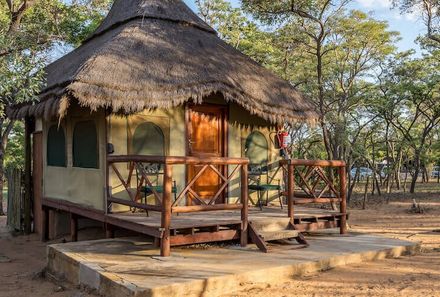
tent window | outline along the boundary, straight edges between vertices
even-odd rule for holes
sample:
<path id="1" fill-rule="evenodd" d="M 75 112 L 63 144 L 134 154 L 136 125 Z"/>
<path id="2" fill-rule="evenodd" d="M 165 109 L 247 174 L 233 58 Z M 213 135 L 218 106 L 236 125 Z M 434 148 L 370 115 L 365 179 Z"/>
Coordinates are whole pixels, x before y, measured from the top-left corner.
<path id="1" fill-rule="evenodd" d="M 164 134 L 161 128 L 155 124 L 151 122 L 145 122 L 138 125 L 135 130 L 132 139 L 132 153 L 136 155 L 150 155 L 165 156 L 165 139 Z"/>
<path id="2" fill-rule="evenodd" d="M 268 160 L 268 143 L 265 136 L 260 132 L 254 131 L 247 137 L 245 145 L 245 156 L 250 159 L 250 164 L 267 164 Z"/>
<path id="3" fill-rule="evenodd" d="M 90 168 L 98 168 L 98 161 L 99 157 L 98 154 L 97 131 L 96 126 L 94 121 L 90 120 L 91 121 L 82 121 L 76 123 L 73 132 L 73 167 Z"/>
<path id="4" fill-rule="evenodd" d="M 47 165 L 50 166 L 62 167 L 66 167 L 66 153 L 65 136 L 64 129 L 56 125 L 52 125 L 48 130 L 47 141 Z"/>

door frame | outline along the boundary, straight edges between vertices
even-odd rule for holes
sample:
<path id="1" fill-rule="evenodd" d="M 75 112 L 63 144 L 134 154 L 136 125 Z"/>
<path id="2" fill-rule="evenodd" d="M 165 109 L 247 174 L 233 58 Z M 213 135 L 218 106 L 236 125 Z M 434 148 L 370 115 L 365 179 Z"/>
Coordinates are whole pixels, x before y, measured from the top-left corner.
<path id="1" fill-rule="evenodd" d="M 184 136 L 185 138 L 185 156 L 191 156 L 189 142 L 190 137 L 191 121 L 191 109 L 195 107 L 210 108 L 216 108 L 222 112 L 222 128 L 223 132 L 221 136 L 221 157 L 228 157 L 229 153 L 229 135 L 228 131 L 229 113 L 229 105 L 227 105 L 208 103 L 197 104 L 191 103 L 186 103 L 184 106 L 185 128 Z M 220 201 L 224 203 L 228 200 L 229 190 L 227 186 L 224 192 L 223 197 Z M 186 166 L 185 171 L 185 184 L 189 183 L 189 168 L 190 167 Z M 228 176 L 228 167 L 223 165 L 220 171 L 224 176 Z M 192 199 L 186 198 L 186 205 L 192 205 Z"/>

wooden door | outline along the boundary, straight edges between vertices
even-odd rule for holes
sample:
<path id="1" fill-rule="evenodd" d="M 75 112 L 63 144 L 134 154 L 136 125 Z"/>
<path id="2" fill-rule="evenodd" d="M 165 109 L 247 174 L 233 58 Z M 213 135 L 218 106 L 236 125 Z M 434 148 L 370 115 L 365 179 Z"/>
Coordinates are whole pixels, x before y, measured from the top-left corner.
<path id="1" fill-rule="evenodd" d="M 225 157 L 227 149 L 226 147 L 227 139 L 227 107 L 215 105 L 192 105 L 187 107 L 187 149 L 188 155 L 201 158 L 212 157 Z M 222 181 L 218 174 L 210 168 L 207 168 L 194 184 L 192 188 L 202 200 L 208 201 L 213 197 L 219 189 Z M 187 171 L 188 182 L 204 167 L 202 166 L 188 166 Z M 188 200 L 188 204 L 201 204 L 192 195 Z M 215 202 L 223 203 L 225 198 L 224 194 Z M 217 169 L 224 174 L 225 166 L 218 166 Z"/>

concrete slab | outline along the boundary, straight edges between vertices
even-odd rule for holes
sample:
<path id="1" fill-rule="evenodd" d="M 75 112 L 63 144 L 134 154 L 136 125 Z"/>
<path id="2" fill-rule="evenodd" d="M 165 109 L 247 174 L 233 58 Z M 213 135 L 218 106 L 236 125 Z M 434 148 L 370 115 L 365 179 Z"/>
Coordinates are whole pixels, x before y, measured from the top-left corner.
<path id="1" fill-rule="evenodd" d="M 326 233 L 319 236 L 307 236 L 311 247 L 299 249 L 294 245 L 271 245 L 269 254 L 261 253 L 253 244 L 244 249 L 236 246 L 201 248 L 172 248 L 172 257 L 166 258 L 158 257 L 159 251 L 140 238 L 111 239 L 52 245 L 48 247 L 48 271 L 74 284 L 91 287 L 104 296 L 134 296 L 138 297 L 161 296 L 216 296 L 237 291 L 246 284 L 279 283 L 303 274 L 330 269 L 338 266 L 416 253 L 420 247 L 415 243 L 366 234 L 354 234 L 343 236 Z"/>

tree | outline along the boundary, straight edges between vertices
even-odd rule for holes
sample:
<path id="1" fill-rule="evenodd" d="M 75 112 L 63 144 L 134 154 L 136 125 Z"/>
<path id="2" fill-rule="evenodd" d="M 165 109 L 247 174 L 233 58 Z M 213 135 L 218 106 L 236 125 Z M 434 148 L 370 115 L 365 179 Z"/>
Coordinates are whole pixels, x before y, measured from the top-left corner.
<path id="1" fill-rule="evenodd" d="M 394 7 L 399 7 L 402 13 L 408 13 L 421 12 L 425 22 L 427 29 L 427 37 L 436 43 L 440 47 L 440 0 L 393 0 Z"/>
<path id="2" fill-rule="evenodd" d="M 364 94 L 370 86 L 366 81 L 370 73 L 385 56 L 394 50 L 393 43 L 397 33 L 388 31 L 387 23 L 378 21 L 359 11 L 346 11 L 345 7 L 349 1 L 332 1 L 328 0 L 302 1 L 267 1 L 245 0 L 242 5 L 256 17 L 270 26 L 280 26 L 276 32 L 279 46 L 281 52 L 278 58 L 280 74 L 302 90 L 309 97 L 313 99 L 320 113 L 319 122 L 328 159 L 348 159 L 350 152 L 349 130 L 354 127 L 350 118 L 366 103 Z M 359 128 L 365 127 L 365 123 L 360 123 Z M 357 137 L 353 137 L 351 141 L 355 141 Z"/>
<path id="3" fill-rule="evenodd" d="M 269 25 L 281 25 L 288 24 L 298 36 L 292 36 L 292 39 L 308 54 L 309 64 L 313 63 L 315 70 L 314 74 L 316 81 L 313 86 L 310 80 L 307 86 L 312 98 L 316 98 L 316 103 L 320 113 L 319 121 L 322 131 L 324 144 L 328 155 L 328 159 L 333 159 L 329 137 L 329 132 L 327 128 L 325 105 L 324 68 L 324 59 L 334 48 L 329 43 L 329 37 L 332 32 L 332 24 L 349 1 L 347 0 L 338 1 L 326 0 L 302 1 L 279 1 L 257 0 L 242 0 L 243 7 L 257 18 Z M 313 91 L 316 89 L 317 93 Z"/>
<path id="4" fill-rule="evenodd" d="M 247 17 L 240 8 L 233 8 L 230 3 L 224 0 L 195 0 L 198 12 L 202 19 L 217 31 L 220 38 L 235 48 L 239 50 L 259 63 L 269 68 L 272 68 L 272 53 L 275 49 L 272 45 L 273 41 L 273 35 L 269 32 L 261 30 L 258 25 Z"/>
<path id="5" fill-rule="evenodd" d="M 38 100 L 38 94 L 44 84 L 44 65 L 49 61 L 51 50 L 61 44 L 77 45 L 94 30 L 109 7 L 111 0 L 87 0 L 66 2 L 59 0 L 0 0 L 0 7 L 0 149 L 0 215 L 3 214 L 2 203 L 3 197 L 4 161 L 9 135 L 14 126 L 14 122 L 6 118 L 5 111 L 8 107 L 24 102 Z"/>
<path id="6" fill-rule="evenodd" d="M 23 123 L 18 121 L 19 122 L 15 122 L 13 127 L 8 138 L 8 143 L 6 147 L 5 154 L 4 166 L 6 170 L 15 168 L 22 169 L 24 168 L 24 127 Z"/>
<path id="7" fill-rule="evenodd" d="M 412 59 L 408 57 L 404 57 L 399 63 L 397 63 L 388 77 L 388 85 L 391 86 L 391 90 L 387 97 L 387 104 L 383 106 L 387 111 L 383 113 L 387 122 L 395 128 L 402 136 L 405 139 L 406 143 L 413 151 L 412 165 L 414 170 L 411 182 L 410 192 L 414 194 L 417 179 L 422 167 L 424 158 L 429 148 L 430 140 L 433 133 L 440 123 L 440 58 L 433 56 L 427 56 L 419 59 Z"/>

